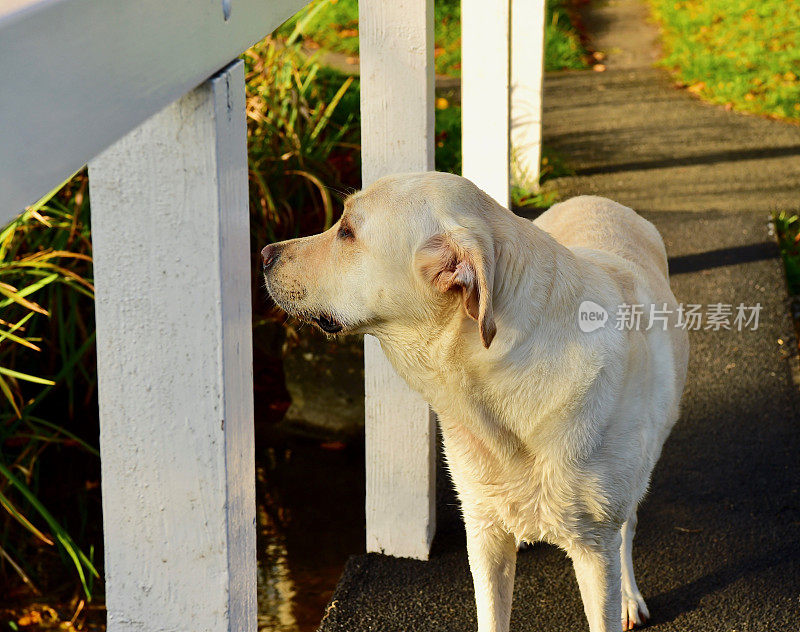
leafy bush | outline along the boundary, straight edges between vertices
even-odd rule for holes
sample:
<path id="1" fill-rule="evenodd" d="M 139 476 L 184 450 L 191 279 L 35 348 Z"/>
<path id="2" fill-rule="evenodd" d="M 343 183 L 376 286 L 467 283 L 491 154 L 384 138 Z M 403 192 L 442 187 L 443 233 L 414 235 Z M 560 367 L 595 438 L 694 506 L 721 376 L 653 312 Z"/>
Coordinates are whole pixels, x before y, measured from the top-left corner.
<path id="1" fill-rule="evenodd" d="M 545 26 L 545 69 L 549 71 L 568 69 L 583 69 L 587 67 L 587 52 L 583 46 L 577 31 L 570 17 L 570 13 L 574 3 L 569 0 L 548 0 L 546 9 Z"/>
<path id="2" fill-rule="evenodd" d="M 355 158 L 357 151 L 358 103 L 346 98 L 353 79 L 322 68 L 314 59 L 303 56 L 293 41 L 283 45 L 268 37 L 245 53 L 247 92 L 248 150 L 252 225 L 260 244 L 318 231 L 331 225 L 334 217 L 334 202 L 329 189 L 359 177 L 360 164 Z M 344 99 L 349 107 L 343 116 L 339 107 Z"/>

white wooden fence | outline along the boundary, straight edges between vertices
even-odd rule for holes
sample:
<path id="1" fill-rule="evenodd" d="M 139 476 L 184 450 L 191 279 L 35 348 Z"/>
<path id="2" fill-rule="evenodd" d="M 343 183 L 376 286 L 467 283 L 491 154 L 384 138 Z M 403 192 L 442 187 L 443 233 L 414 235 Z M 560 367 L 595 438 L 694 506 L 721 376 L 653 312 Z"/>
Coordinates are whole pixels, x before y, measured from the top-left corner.
<path id="1" fill-rule="evenodd" d="M 93 221 L 107 601 L 109 632 L 255 631 L 255 523 L 246 146 L 243 67 L 235 57 L 301 8 L 307 0 L 6 0 L 0 4 L 0 225 L 88 162 Z M 511 155 L 520 168 L 515 178 L 535 183 L 539 160 L 544 0 L 463 0 L 463 173 L 504 203 L 508 203 Z M 365 185 L 386 173 L 434 168 L 433 0 L 360 0 L 363 177 Z M 426 559 L 435 528 L 435 433 L 433 416 L 425 403 L 395 375 L 373 338 L 366 344 L 367 450 L 367 549 Z"/>

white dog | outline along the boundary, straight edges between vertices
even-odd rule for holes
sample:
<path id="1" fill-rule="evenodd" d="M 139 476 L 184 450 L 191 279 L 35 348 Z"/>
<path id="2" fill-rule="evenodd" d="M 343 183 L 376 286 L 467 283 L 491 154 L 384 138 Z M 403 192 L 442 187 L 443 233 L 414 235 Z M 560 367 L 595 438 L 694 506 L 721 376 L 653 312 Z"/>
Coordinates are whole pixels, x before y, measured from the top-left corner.
<path id="1" fill-rule="evenodd" d="M 565 549 L 573 562 L 591 632 L 628 630 L 650 617 L 634 577 L 631 554 L 638 508 L 666 437 L 678 417 L 688 358 L 688 334 L 678 325 L 675 299 L 669 287 L 665 247 L 655 227 L 630 209 L 600 197 L 578 197 L 556 205 L 533 222 L 512 214 L 463 177 L 430 172 L 386 177 L 348 199 L 341 220 L 325 233 L 267 246 L 262 252 L 267 289 L 279 306 L 299 318 L 312 321 L 327 333 L 362 332 L 376 336 L 397 372 L 431 404 L 440 419 L 446 456 L 462 505 L 477 605 L 479 632 L 506 632 L 509 628 L 517 541 L 547 541 Z M 581 305 L 594 309 L 594 330 L 581 326 Z"/>

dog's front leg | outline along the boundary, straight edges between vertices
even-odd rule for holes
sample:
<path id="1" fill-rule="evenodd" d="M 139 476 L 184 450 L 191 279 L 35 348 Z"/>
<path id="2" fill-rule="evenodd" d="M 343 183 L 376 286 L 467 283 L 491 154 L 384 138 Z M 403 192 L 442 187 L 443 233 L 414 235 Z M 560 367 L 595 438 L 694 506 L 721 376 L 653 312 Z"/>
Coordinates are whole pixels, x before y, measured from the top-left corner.
<path id="1" fill-rule="evenodd" d="M 621 601 L 620 534 L 616 533 L 612 536 L 608 536 L 605 541 L 584 546 L 577 546 L 569 551 L 574 567 L 591 632 L 621 632 Z"/>
<path id="2" fill-rule="evenodd" d="M 468 557 L 474 585 L 478 622 L 478 632 L 508 632 L 509 628 L 516 559 L 516 540 L 493 521 L 473 517 L 465 516 Z"/>

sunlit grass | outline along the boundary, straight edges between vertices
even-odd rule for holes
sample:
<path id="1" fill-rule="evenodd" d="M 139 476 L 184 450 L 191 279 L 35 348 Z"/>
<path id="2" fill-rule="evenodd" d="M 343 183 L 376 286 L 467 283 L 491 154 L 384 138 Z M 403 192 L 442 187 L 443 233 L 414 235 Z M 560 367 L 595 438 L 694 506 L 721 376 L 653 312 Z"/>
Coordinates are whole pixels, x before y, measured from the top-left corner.
<path id="1" fill-rule="evenodd" d="M 673 70 L 681 82 L 688 86 L 689 90 L 712 102 L 727 105 L 738 110 L 800 121 L 800 3 L 782 0 L 651 0 L 654 12 L 662 26 L 665 55 L 662 63 Z"/>

